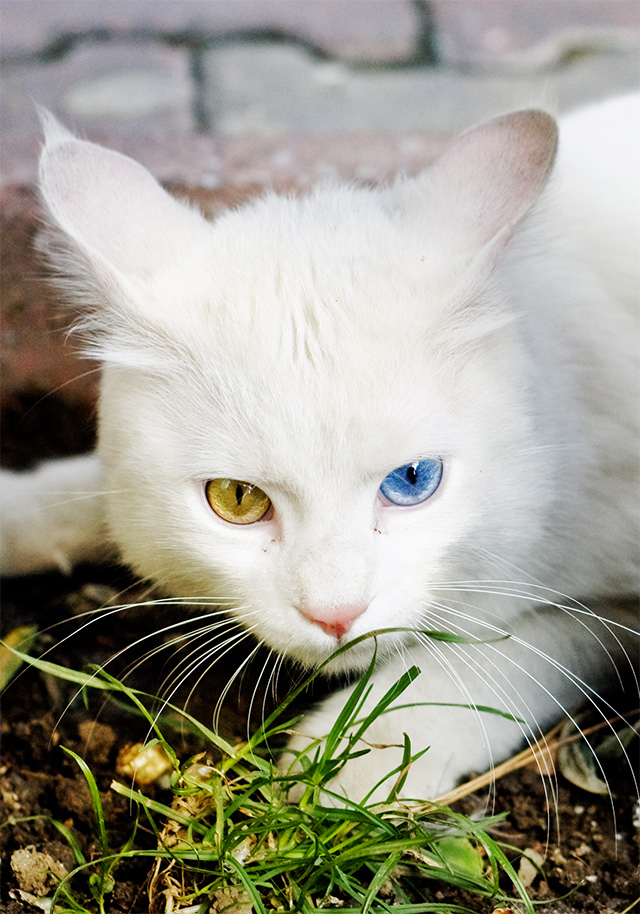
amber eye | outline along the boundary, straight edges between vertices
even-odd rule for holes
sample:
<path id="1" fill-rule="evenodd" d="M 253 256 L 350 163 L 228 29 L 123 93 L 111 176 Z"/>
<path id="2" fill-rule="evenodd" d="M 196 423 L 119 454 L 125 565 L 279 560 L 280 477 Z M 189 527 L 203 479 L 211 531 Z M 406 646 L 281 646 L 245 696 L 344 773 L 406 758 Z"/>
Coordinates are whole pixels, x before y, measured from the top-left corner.
<path id="1" fill-rule="evenodd" d="M 238 524 L 251 524 L 264 518 L 271 506 L 271 502 L 266 493 L 256 486 L 249 483 L 227 478 L 220 478 L 208 481 L 205 488 L 206 496 L 210 506 L 216 514 L 229 523 Z"/>

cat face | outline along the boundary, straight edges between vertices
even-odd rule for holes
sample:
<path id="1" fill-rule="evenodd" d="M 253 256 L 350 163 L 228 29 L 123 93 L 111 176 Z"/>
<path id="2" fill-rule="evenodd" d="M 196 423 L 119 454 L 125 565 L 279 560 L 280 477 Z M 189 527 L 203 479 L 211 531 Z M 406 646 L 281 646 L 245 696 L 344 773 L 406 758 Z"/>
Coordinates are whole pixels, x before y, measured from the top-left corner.
<path id="1" fill-rule="evenodd" d="M 230 260 L 243 279 L 220 272 L 187 296 L 188 328 L 176 321 L 164 362 L 146 371 L 125 365 L 106 367 L 101 406 L 101 447 L 110 493 L 110 526 L 126 557 L 144 574 L 160 579 L 175 595 L 193 598 L 218 598 L 271 647 L 310 665 L 324 660 L 339 644 L 376 629 L 425 626 L 424 606 L 437 597 L 433 586 L 470 577 L 478 562 L 474 539 L 490 549 L 512 534 L 513 473 L 507 471 L 513 450 L 528 436 L 513 362 L 518 343 L 510 323 L 499 324 L 497 303 L 477 300 L 478 327 L 466 327 L 465 355 L 460 357 L 462 332 L 444 318 L 457 303 L 442 300 L 443 289 L 456 287 L 428 266 L 416 282 L 419 250 L 408 255 L 395 226 L 381 214 L 367 241 L 368 261 L 352 257 L 347 227 L 324 243 L 289 202 L 292 224 L 306 236 L 292 264 L 286 256 L 294 239 L 284 231 L 257 264 L 254 247 L 239 248 Z M 237 524 L 221 496 L 211 495 L 211 480 L 232 480 L 231 508 L 241 482 L 258 488 L 256 520 Z M 427 478 L 425 497 L 412 504 L 411 486 L 391 474 L 400 467 L 417 467 Z M 323 266 L 325 277 L 287 297 L 294 304 L 285 311 L 281 291 Z M 236 227 L 222 224 L 211 231 L 209 261 L 227 243 L 222 235 Z M 265 236 L 273 220 L 273 209 L 260 204 L 243 218 L 263 219 Z M 372 645 L 366 644 L 343 655 L 347 665 L 366 663 Z M 327 193 L 315 200 L 322 212 L 342 204 Z M 250 260 L 244 272 L 237 267 L 241 257 Z M 492 314 L 493 330 L 486 332 L 487 312 Z M 424 300 L 437 304 L 425 314 Z"/>
<path id="2" fill-rule="evenodd" d="M 59 231 L 57 261 L 73 273 L 83 303 L 92 300 L 84 328 L 105 363 L 100 410 L 100 450 L 106 470 L 109 526 L 126 560 L 179 597 L 219 601 L 272 648 L 309 665 L 321 662 L 340 645 L 379 628 L 423 628 L 438 600 L 438 587 L 482 576 L 487 553 L 509 550 L 536 532 L 535 510 L 523 534 L 522 505 L 540 503 L 531 443 L 532 421 L 527 408 L 527 368 L 509 310 L 489 281 L 497 257 L 550 167 L 554 140 L 546 116 L 531 112 L 528 120 L 516 115 L 509 132 L 525 147 L 525 162 L 539 161 L 528 177 L 520 159 L 502 190 L 483 197 L 485 182 L 472 181 L 471 200 L 443 199 L 447 187 L 459 188 L 460 169 L 483 152 L 491 164 L 506 138 L 484 133 L 436 167 L 434 176 L 381 192 L 328 187 L 298 201 L 268 197 L 211 225 L 165 195 L 136 163 L 74 139 L 56 127 L 43 161 L 43 195 Z M 370 642 L 342 655 L 344 667 L 361 667 L 371 655 Z M 117 185 L 114 203 L 104 186 Z M 404 635 L 386 638 L 386 650 Z"/>

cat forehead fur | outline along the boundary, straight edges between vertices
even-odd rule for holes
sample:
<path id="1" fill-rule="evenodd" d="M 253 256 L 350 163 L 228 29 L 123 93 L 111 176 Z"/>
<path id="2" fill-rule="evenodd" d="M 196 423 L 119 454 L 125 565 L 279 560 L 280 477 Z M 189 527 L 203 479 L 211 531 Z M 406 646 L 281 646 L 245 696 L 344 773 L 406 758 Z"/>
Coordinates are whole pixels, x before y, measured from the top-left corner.
<path id="1" fill-rule="evenodd" d="M 281 369 L 292 363 L 302 372 L 307 365 L 312 376 L 325 363 L 356 362 L 374 346 L 397 352 L 421 347 L 435 333 L 442 343 L 442 322 L 446 320 L 449 331 L 459 305 L 475 291 L 473 271 L 466 275 L 460 259 L 442 250 L 437 234 L 426 225 L 419 232 L 411 220 L 408 224 L 392 206 L 394 193 L 343 186 L 327 186 L 301 198 L 270 195 L 210 223 L 197 224 L 188 239 L 176 237 L 174 257 L 158 264 L 155 274 L 144 285 L 143 295 L 153 297 L 153 313 L 172 319 L 171 331 L 181 337 L 190 332 L 200 347 L 207 337 L 216 348 L 255 365 L 258 345 L 263 359 L 276 359 Z M 464 321 L 466 335 L 476 336 L 486 332 L 486 314 L 478 307 L 476 327 Z"/>
<path id="2" fill-rule="evenodd" d="M 215 429 L 215 461 L 222 475 L 249 473 L 252 480 L 273 463 L 273 428 L 280 429 L 279 476 L 295 478 L 292 463 L 299 473 L 301 444 L 307 466 L 315 465 L 312 454 L 321 451 L 325 468 L 346 464 L 354 473 L 354 448 L 367 454 L 372 471 L 382 471 L 425 454 L 451 448 L 452 429 L 442 421 L 446 403 L 462 396 L 451 352 L 463 331 L 468 343 L 503 321 L 494 302 L 476 303 L 477 319 L 457 330 L 455 316 L 470 291 L 436 254 L 427 233 L 416 234 L 394 217 L 388 193 L 341 187 L 325 187 L 304 198 L 284 198 L 270 195 L 209 225 L 203 221 L 189 239 L 176 240 L 177 256 L 131 294 L 145 297 L 139 306 L 167 316 L 161 325 L 167 340 L 151 388 L 162 378 L 186 391 L 175 399 L 183 416 L 183 404 L 189 401 L 188 424 L 202 429 L 202 466 L 213 457 L 206 429 Z"/>

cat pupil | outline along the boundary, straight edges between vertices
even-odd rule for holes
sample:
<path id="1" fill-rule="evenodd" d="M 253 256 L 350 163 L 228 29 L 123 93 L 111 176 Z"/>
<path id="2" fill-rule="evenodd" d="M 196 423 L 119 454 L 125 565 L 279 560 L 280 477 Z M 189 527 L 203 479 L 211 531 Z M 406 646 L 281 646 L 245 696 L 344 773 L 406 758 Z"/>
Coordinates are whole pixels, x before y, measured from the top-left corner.
<path id="1" fill-rule="evenodd" d="M 410 465 L 407 469 L 407 478 L 409 482 L 413 485 L 415 485 L 418 479 L 418 473 L 415 465 Z"/>
<path id="2" fill-rule="evenodd" d="M 239 483 L 236 487 L 236 491 L 235 495 L 236 499 L 237 505 L 239 508 L 243 499 L 243 487 Z"/>

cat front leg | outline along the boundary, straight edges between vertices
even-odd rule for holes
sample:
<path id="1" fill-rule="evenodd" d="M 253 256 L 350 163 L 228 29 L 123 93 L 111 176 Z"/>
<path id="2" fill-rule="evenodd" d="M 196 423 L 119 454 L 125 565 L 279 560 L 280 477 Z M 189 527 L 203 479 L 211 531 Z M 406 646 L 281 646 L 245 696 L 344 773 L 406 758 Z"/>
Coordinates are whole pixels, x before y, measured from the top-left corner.
<path id="1" fill-rule="evenodd" d="M 413 754 L 427 747 L 426 753 L 412 764 L 402 794 L 406 798 L 433 799 L 448 792 L 467 774 L 484 772 L 542 736 L 546 728 L 605 690 L 620 675 L 631 674 L 638 646 L 637 617 L 635 607 L 598 616 L 578 607 L 570 611 L 538 608 L 519 617 L 510 638 L 479 645 L 426 644 L 409 648 L 375 670 L 372 690 L 361 716 L 373 707 L 411 664 L 417 665 L 422 672 L 395 704 L 416 704 L 379 716 L 353 749 L 357 751 L 372 746 L 370 753 L 349 761 L 329 785 L 331 790 L 360 802 L 386 774 L 402 764 L 403 733 L 409 734 Z M 309 740 L 327 735 L 347 700 L 349 689 L 334 693 L 304 718 L 289 746 L 297 752 L 309 745 Z M 374 791 L 373 800 L 384 801 L 397 778 L 397 773 Z M 636 694 L 629 696 L 629 707 L 637 706 Z M 490 713 L 486 708 L 496 709 L 500 714 Z"/>
<path id="2" fill-rule="evenodd" d="M 109 556 L 104 521 L 102 467 L 98 456 L 92 455 L 59 459 L 45 462 L 33 470 L 21 472 L 0 470 L 0 574 L 11 576 L 59 570 L 69 572 L 72 567 L 82 562 L 102 561 Z"/>

